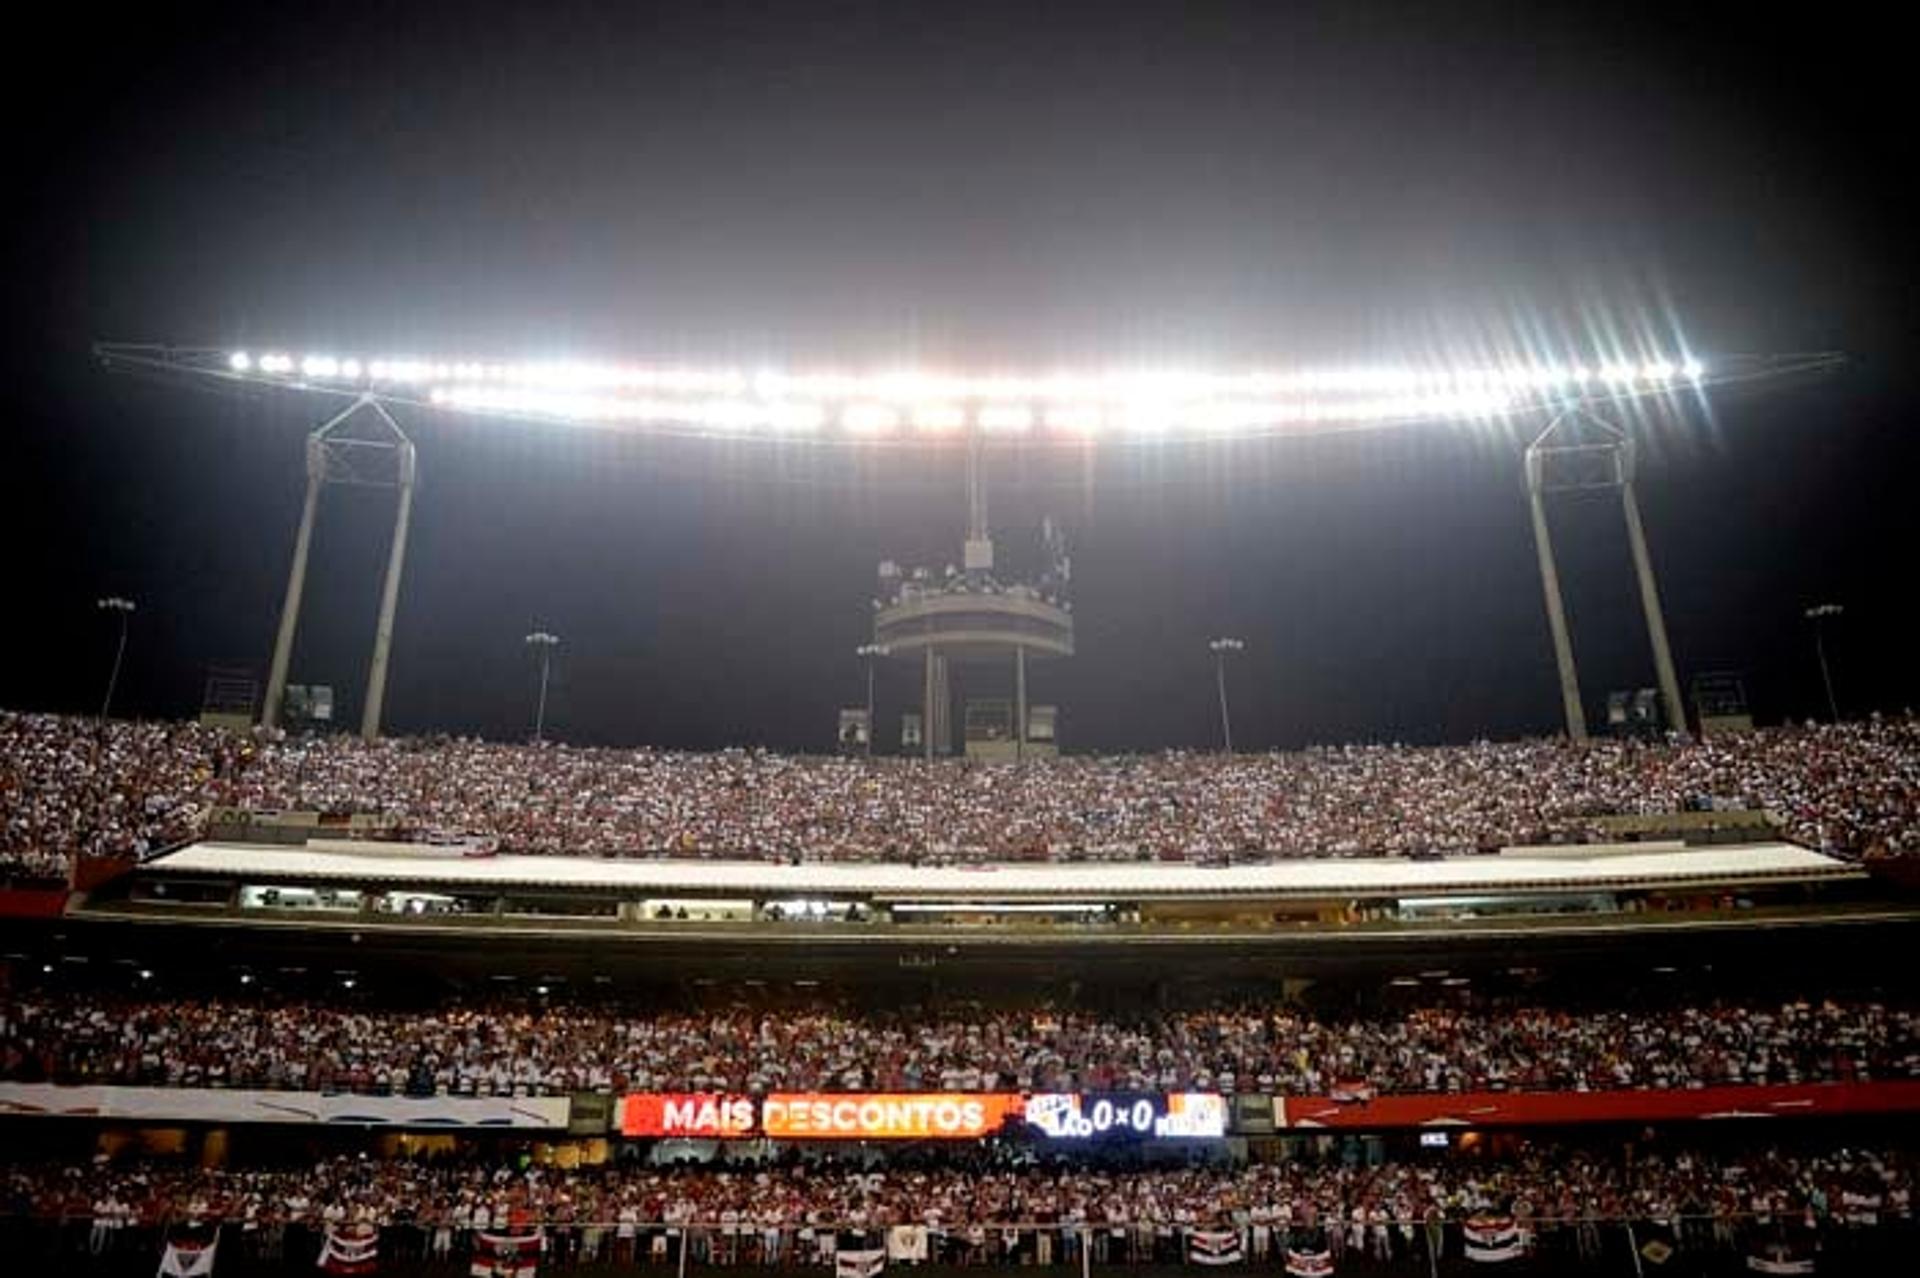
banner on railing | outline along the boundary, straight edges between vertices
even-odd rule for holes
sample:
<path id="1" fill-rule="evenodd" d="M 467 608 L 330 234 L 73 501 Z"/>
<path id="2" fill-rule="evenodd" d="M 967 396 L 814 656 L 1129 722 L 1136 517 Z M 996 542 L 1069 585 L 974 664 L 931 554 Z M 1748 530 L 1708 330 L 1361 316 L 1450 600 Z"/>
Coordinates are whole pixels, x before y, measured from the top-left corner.
<path id="1" fill-rule="evenodd" d="M 1319 1096 L 1275 1098 L 1275 1125 L 1284 1128 L 1406 1128 L 1428 1126 L 1464 1127 L 1542 1125 L 1588 1122 L 1638 1122 L 1883 1113 L 1920 1111 L 1920 1079 L 1877 1082 L 1732 1086 L 1663 1090 L 1640 1090 L 1379 1095 L 1366 1099 Z"/>
<path id="2" fill-rule="evenodd" d="M 214 1272 L 220 1231 L 217 1226 L 210 1227 L 186 1228 L 165 1237 L 157 1278 L 210 1278 Z"/>
<path id="3" fill-rule="evenodd" d="M 1193 1230 L 1188 1235 L 1188 1258 L 1191 1263 L 1206 1266 L 1219 1266 L 1239 1263 L 1245 1260 L 1239 1230 L 1227 1229 L 1223 1230 Z"/>
<path id="4" fill-rule="evenodd" d="M 888 1256 L 884 1246 L 871 1235 L 863 1232 L 847 1232 L 839 1235 L 836 1241 L 834 1260 L 835 1278 L 877 1278 L 885 1270 Z"/>
<path id="5" fill-rule="evenodd" d="M 1329 1278 L 1334 1272 L 1334 1264 L 1330 1250 L 1323 1244 L 1305 1244 L 1298 1246 L 1288 1246 L 1285 1259 L 1285 1272 L 1292 1278 Z"/>
<path id="6" fill-rule="evenodd" d="M 1516 1260 L 1524 1257 L 1525 1249 L 1519 1229 L 1513 1217 L 1502 1214 L 1479 1214 L 1469 1218 L 1463 1225 L 1465 1252 L 1468 1259 L 1480 1263 L 1496 1263 Z"/>
<path id="7" fill-rule="evenodd" d="M 565 1129 L 569 1118 L 569 1100 L 564 1097 L 512 1098 L 368 1095 L 270 1090 L 58 1085 L 33 1083 L 0 1083 L 0 1114 L 171 1122 L 317 1124 L 451 1128 Z"/>
<path id="8" fill-rule="evenodd" d="M 509 1234 L 480 1231 L 476 1233 L 473 1257 L 469 1267 L 470 1278 L 536 1278 L 543 1242 L 542 1232 L 537 1228 L 529 1231 Z"/>
<path id="9" fill-rule="evenodd" d="M 332 1274 L 351 1275 L 371 1273 L 377 1268 L 380 1237 L 378 1227 L 368 1223 L 354 1223 L 338 1227 L 327 1226 L 316 1267 Z"/>

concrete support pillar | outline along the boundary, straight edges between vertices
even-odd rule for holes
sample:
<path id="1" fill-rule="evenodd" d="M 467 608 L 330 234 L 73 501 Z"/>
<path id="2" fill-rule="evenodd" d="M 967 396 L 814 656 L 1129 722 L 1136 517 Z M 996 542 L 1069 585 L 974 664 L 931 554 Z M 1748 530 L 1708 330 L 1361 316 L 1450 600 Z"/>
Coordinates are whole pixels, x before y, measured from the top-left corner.
<path id="1" fill-rule="evenodd" d="M 924 758 L 930 763 L 934 756 L 934 742 L 935 728 L 934 713 L 936 701 L 935 676 L 936 658 L 934 648 L 929 644 L 924 651 L 924 673 L 922 719 L 922 731 Z"/>
<path id="2" fill-rule="evenodd" d="M 1673 731 L 1689 733 L 1688 720 L 1680 692 L 1651 561 L 1631 479 L 1621 485 L 1622 504 L 1631 552 L 1662 698 L 1665 704 L 1668 725 Z"/>
<path id="3" fill-rule="evenodd" d="M 260 720 L 263 727 L 272 728 L 279 725 L 304 589 L 304 584 L 318 502 L 326 471 L 324 444 L 317 432 L 307 440 L 307 486 L 292 559 Z"/>
<path id="4" fill-rule="evenodd" d="M 1027 737 L 1028 723 L 1025 645 L 1021 644 L 1015 647 L 1015 729 L 1016 761 L 1023 760 Z"/>
<path id="5" fill-rule="evenodd" d="M 1575 743 L 1587 742 L 1588 734 L 1543 497 L 1539 455 L 1530 453 L 1526 460 L 1529 501 L 1543 589 L 1563 702 L 1563 710 L 1568 738 Z"/>
<path id="6" fill-rule="evenodd" d="M 415 448 L 409 441 L 398 446 L 399 492 L 393 537 L 383 587 L 361 729 L 363 740 L 376 740 L 380 735 L 392 635 L 409 528 L 415 476 Z"/>

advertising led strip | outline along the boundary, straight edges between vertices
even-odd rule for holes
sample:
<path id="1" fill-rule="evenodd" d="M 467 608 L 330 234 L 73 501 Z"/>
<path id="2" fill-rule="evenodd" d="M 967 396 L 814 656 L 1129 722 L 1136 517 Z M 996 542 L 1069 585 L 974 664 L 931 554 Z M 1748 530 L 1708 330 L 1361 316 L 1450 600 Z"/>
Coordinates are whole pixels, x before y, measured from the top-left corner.
<path id="1" fill-rule="evenodd" d="M 833 1094 L 777 1093 L 768 1095 L 762 1105 L 762 1131 L 769 1137 L 815 1139 L 975 1139 L 996 1133 L 1009 1118 L 1021 1115 L 1024 1099 L 1016 1094 L 994 1093 Z"/>

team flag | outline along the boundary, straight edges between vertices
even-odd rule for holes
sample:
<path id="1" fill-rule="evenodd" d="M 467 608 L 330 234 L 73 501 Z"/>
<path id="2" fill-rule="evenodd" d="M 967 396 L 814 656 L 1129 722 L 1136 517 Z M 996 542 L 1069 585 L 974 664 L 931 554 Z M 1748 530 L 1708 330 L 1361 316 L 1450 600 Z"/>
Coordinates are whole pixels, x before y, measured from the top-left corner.
<path id="1" fill-rule="evenodd" d="M 1240 1232 L 1234 1229 L 1221 1230 L 1193 1230 L 1188 1233 L 1188 1256 L 1191 1263 L 1210 1266 L 1216 1266 L 1240 1263 L 1244 1258 Z"/>
<path id="2" fill-rule="evenodd" d="M 1310 1232 L 1301 1231 L 1289 1239 L 1285 1256 L 1285 1271 L 1289 1278 L 1328 1278 L 1334 1271 L 1334 1262 L 1324 1230 L 1317 1229 Z"/>
<path id="3" fill-rule="evenodd" d="M 1747 1258 L 1747 1268 L 1752 1272 L 1773 1276 L 1814 1275 L 1816 1267 L 1811 1238 L 1803 1233 L 1796 1233 L 1783 1229 L 1777 1229 L 1756 1240 Z"/>
<path id="4" fill-rule="evenodd" d="M 372 1273 L 377 1268 L 379 1241 L 378 1228 L 370 1223 L 360 1222 L 337 1227 L 328 1225 L 316 1266 L 332 1274 L 355 1275 Z"/>
<path id="5" fill-rule="evenodd" d="M 213 1274 L 219 1235 L 217 1227 L 210 1232 L 203 1230 L 190 1230 L 167 1236 L 156 1278 L 208 1278 Z"/>
<path id="6" fill-rule="evenodd" d="M 1466 1256 L 1471 1260 L 1483 1263 L 1505 1262 L 1521 1258 L 1525 1254 L 1519 1230 L 1512 1216 L 1505 1214 L 1481 1213 L 1468 1218 L 1463 1227 Z"/>
<path id="7" fill-rule="evenodd" d="M 499 1234 L 484 1231 L 478 1232 L 470 1270 L 471 1278 L 534 1278 L 538 1271 L 543 1238 L 537 1227 L 529 1233 Z"/>
<path id="8" fill-rule="evenodd" d="M 835 1278 L 877 1278 L 886 1268 L 887 1253 L 883 1242 L 865 1233 L 855 1232 L 838 1234 L 835 1251 Z"/>

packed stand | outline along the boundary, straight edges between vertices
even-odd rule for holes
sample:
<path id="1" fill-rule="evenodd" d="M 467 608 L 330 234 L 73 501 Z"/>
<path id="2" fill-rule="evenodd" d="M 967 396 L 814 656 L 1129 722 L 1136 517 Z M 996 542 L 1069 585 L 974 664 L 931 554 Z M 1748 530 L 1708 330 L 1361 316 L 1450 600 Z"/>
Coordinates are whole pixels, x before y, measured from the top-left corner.
<path id="1" fill-rule="evenodd" d="M 511 853 L 951 863 L 984 860 L 1255 860 L 1275 858 L 1452 854 L 1590 837 L 1596 817 L 1721 808 L 1766 808 L 1796 841 L 1850 855 L 1895 855 L 1920 849 L 1920 720 L 1911 717 L 1774 729 L 1695 742 L 1598 741 L 1582 747 L 1546 740 L 1450 747 L 1351 746 L 1254 755 L 1073 756 L 1015 764 L 798 756 L 739 750 L 707 754 L 497 744 L 443 738 L 363 742 L 355 738 L 242 734 L 185 723 L 121 723 L 0 712 L 0 875 L 52 867 L 69 856 L 134 856 L 198 834 L 214 807 L 374 815 L 396 833 L 453 832 L 482 836 Z"/>
<path id="2" fill-rule="evenodd" d="M 1374 1226 L 1451 1222 L 1477 1212 L 1509 1212 L 1529 1234 L 1593 1221 L 1703 1219 L 1726 1225 L 1754 1220 L 1910 1224 L 1913 1169 L 1905 1153 L 1839 1149 L 1813 1153 L 1770 1151 L 1721 1154 L 1641 1149 L 1630 1158 L 1548 1145 L 1505 1159 L 1452 1159 L 1358 1167 L 1299 1162 L 1188 1168 L 1005 1167 L 988 1158 L 964 1157 L 926 1166 L 855 1169 L 781 1162 L 722 1171 L 637 1165 L 558 1168 L 337 1158 L 295 1168 L 223 1171 L 164 1164 L 0 1164 L 0 1215 L 136 1227 L 172 1222 L 239 1222 L 249 1229 L 363 1223 L 447 1232 L 432 1248 L 467 1242 L 468 1231 L 530 1224 L 595 1227 L 595 1248 L 659 1232 L 662 1225 L 711 1227 L 779 1247 L 845 1229 L 921 1226 L 961 1241 L 1007 1245 L 1001 1231 L 1069 1233 L 1084 1225 L 1104 1236 L 1118 1226 L 1146 1227 L 1148 1247 L 1177 1228 L 1330 1226 L 1364 1247 Z"/>
<path id="3" fill-rule="evenodd" d="M 1114 1020 L 1083 1012 L 987 1010 L 969 1005 L 880 1013 L 821 1007 L 670 1012 L 486 1001 L 406 1011 L 307 1001 L 156 999 L 18 992 L 0 996 L 0 1077 L 25 1081 L 461 1095 L 566 1094 L 574 1092 L 961 1091 L 1209 1091 L 1315 1095 L 1358 1082 L 1380 1092 L 1557 1091 L 1920 1078 L 1920 1013 L 1875 1002 L 1804 1002 L 1576 1011 L 1495 1002 L 1330 1020 L 1296 1008 L 1233 1008 Z"/>

